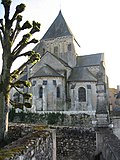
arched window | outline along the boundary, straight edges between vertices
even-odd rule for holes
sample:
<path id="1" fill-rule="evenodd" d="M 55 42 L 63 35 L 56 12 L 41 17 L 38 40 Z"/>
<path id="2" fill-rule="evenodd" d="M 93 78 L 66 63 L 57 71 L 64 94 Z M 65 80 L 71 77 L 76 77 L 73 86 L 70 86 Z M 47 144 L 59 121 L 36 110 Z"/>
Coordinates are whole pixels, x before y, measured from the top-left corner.
<path id="1" fill-rule="evenodd" d="M 43 54 L 45 54 L 45 48 L 43 48 Z"/>
<path id="2" fill-rule="evenodd" d="M 57 90 L 57 98 L 60 98 L 60 87 L 58 85 Z"/>
<path id="3" fill-rule="evenodd" d="M 20 95 L 17 91 L 13 96 L 14 98 L 13 99 L 16 103 L 20 102 Z"/>
<path id="4" fill-rule="evenodd" d="M 55 46 L 54 49 L 54 53 L 57 54 L 58 52 L 58 46 Z"/>
<path id="5" fill-rule="evenodd" d="M 85 102 L 86 100 L 86 92 L 85 88 L 81 87 L 78 89 L 78 98 L 79 102 Z"/>
<path id="6" fill-rule="evenodd" d="M 72 45 L 70 44 L 68 44 L 68 51 L 71 51 L 72 49 Z"/>
<path id="7" fill-rule="evenodd" d="M 40 86 L 39 91 L 39 98 L 43 98 L 43 88 L 44 87 Z"/>

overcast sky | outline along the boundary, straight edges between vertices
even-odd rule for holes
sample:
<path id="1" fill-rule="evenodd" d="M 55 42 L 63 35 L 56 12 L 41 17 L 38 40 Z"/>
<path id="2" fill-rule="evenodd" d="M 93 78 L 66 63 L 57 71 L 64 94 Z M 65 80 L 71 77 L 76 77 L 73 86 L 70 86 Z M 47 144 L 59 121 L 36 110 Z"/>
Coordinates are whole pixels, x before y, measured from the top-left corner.
<path id="1" fill-rule="evenodd" d="M 81 47 L 78 52 L 79 52 L 79 55 L 86 55 L 90 54 L 101 53 L 101 52 L 105 54 L 106 69 L 108 77 L 109 77 L 109 86 L 111 87 L 115 87 L 120 84 L 120 0 L 60 0 L 13 0 L 13 4 L 11 10 L 14 11 L 15 5 L 21 3 L 25 3 L 26 5 L 26 9 L 23 14 L 24 18 L 24 20 L 28 20 L 32 21 L 33 20 L 37 21 L 41 23 L 41 32 L 36 34 L 35 36 L 40 40 L 41 38 L 54 20 L 58 14 L 60 9 L 61 9 L 63 15 L 67 23 L 75 37 Z M 2 18 L 3 12 L 2 8 L 0 6 L 0 18 Z M 34 46 L 30 46 L 31 48 Z"/>

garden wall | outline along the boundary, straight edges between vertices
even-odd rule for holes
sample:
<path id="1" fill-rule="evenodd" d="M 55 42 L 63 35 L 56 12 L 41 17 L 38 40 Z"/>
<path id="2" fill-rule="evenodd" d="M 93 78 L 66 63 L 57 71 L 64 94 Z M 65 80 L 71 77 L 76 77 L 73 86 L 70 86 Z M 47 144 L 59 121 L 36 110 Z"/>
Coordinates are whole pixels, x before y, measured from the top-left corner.
<path id="1" fill-rule="evenodd" d="M 56 135 L 55 130 L 52 129 L 52 130 L 39 126 L 25 126 L 19 127 L 17 124 L 17 126 L 11 126 L 12 131 L 10 132 L 8 140 L 9 140 L 12 138 L 16 138 L 14 139 L 15 141 L 1 149 L 0 150 L 0 160 L 39 160 L 56 160 Z M 22 137 L 17 140 L 15 140 L 16 139 L 18 135 Z M 16 127 L 16 129 L 19 128 L 18 131 L 19 132 L 18 134 L 16 130 L 15 132 L 15 128 Z M 13 133 L 12 137 L 10 134 L 12 134 Z M 13 131 L 14 129 L 14 133 Z"/>
<path id="2" fill-rule="evenodd" d="M 14 111 L 10 111 L 10 120 L 11 122 L 24 123 L 29 123 L 49 125 L 66 126 L 75 126 L 79 127 L 83 126 L 85 128 L 89 128 L 93 127 L 92 122 L 92 118 L 95 118 L 89 115 L 84 113 L 85 114 L 78 113 L 80 114 L 70 114 L 56 113 L 54 112 L 41 114 L 35 113 L 24 113 L 26 112 L 15 113 Z"/>
<path id="3" fill-rule="evenodd" d="M 90 129 L 88 130 L 83 129 L 74 127 L 70 128 L 66 127 L 57 127 L 56 132 L 57 133 L 56 135 L 57 153 L 57 160 L 91 160 L 95 159 L 93 158 L 95 153 L 96 147 L 96 137 L 95 132 Z"/>

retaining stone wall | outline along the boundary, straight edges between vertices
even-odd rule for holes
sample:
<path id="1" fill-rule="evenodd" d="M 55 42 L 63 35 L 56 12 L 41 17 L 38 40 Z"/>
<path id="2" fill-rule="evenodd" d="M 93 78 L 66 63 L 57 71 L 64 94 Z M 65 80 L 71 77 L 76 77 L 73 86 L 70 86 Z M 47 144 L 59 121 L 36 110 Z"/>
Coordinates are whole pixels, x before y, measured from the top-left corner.
<path id="1" fill-rule="evenodd" d="M 106 160 L 120 160 L 120 141 L 117 136 L 116 136 L 113 134 L 109 134 L 104 137 L 102 152 L 103 158 Z M 102 160 L 101 158 L 100 160 Z"/>
<path id="2" fill-rule="evenodd" d="M 37 160 L 56 160 L 56 149 L 55 151 L 56 142 L 55 131 L 53 130 L 47 130 L 49 129 L 44 130 L 39 126 L 34 126 L 32 127 L 28 126 L 27 128 L 23 127 L 21 127 L 21 133 L 19 129 L 19 135 L 21 134 L 21 138 L 20 138 L 17 140 L 6 146 L 1 150 L 0 151 L 0 160 Z M 14 132 L 15 135 L 17 135 L 17 133 Z M 17 138 L 17 137 L 18 136 L 14 137 Z"/>
<path id="3" fill-rule="evenodd" d="M 45 126 L 33 125 L 28 125 L 22 124 L 24 125 L 18 124 L 14 124 L 14 126 L 12 125 L 10 126 L 9 131 L 9 142 L 11 138 L 15 140 L 12 144 L 5 147 L 0 152 L 0 160 L 3 160 L 2 158 L 4 157 L 4 160 L 89 160 L 93 160 L 94 155 L 96 147 L 95 142 L 96 138 L 95 133 L 92 129 L 85 129 L 78 127 L 60 127 L 50 126 L 50 129 L 46 129 Z M 5 159 L 5 156 L 9 157 Z M 57 149 L 57 154 L 56 152 Z"/>
<path id="4" fill-rule="evenodd" d="M 96 142 L 95 144 L 96 138 L 95 132 L 90 129 L 91 130 L 84 130 L 80 128 L 70 128 L 64 127 L 60 128 L 58 127 L 56 131 L 57 135 L 56 139 L 57 149 L 57 160 L 93 160 L 94 155 L 96 147 Z"/>

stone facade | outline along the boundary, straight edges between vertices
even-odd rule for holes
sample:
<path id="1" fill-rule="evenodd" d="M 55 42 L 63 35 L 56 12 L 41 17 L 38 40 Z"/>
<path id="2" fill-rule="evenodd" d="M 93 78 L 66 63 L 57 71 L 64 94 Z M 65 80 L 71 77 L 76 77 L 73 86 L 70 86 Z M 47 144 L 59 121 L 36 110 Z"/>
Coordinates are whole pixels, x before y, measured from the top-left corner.
<path id="1" fill-rule="evenodd" d="M 103 78 L 102 80 L 105 86 L 106 90 L 105 91 L 107 95 L 108 85 L 107 77 L 106 75 L 104 61 L 104 54 L 102 53 L 94 54 L 92 55 L 78 56 L 75 49 L 75 45 L 80 46 L 76 40 L 74 36 L 70 30 L 60 10 L 57 17 L 52 24 L 41 40 L 33 50 L 41 54 L 41 60 L 35 65 L 27 67 L 26 76 L 31 82 L 32 86 L 29 91 L 33 94 L 32 107 L 29 111 L 33 112 L 37 112 L 37 113 L 45 111 L 76 111 L 93 112 L 93 114 L 96 110 L 97 96 L 96 92 L 97 74 L 100 70 L 103 74 Z"/>
<path id="2" fill-rule="evenodd" d="M 32 86 L 33 100 L 33 106 L 37 107 L 33 109 L 35 109 L 35 112 L 44 111 L 49 111 L 64 110 L 65 100 L 66 100 L 65 89 L 65 84 L 64 84 L 65 82 L 63 78 L 54 77 L 54 81 L 56 81 L 57 85 L 54 85 L 53 82 L 53 78 L 49 77 L 48 79 L 47 77 L 47 84 L 48 85 L 43 85 L 43 80 L 46 80 L 46 79 L 42 78 L 41 79 L 37 78 L 33 78 L 35 79 L 31 82 L 36 81 L 36 84 L 33 88 Z M 56 94 L 57 86 L 59 86 L 61 90 L 61 94 L 59 98 L 56 99 Z M 41 99 L 39 96 L 39 91 L 40 85 L 43 89 L 43 96 Z"/>
<path id="3" fill-rule="evenodd" d="M 41 41 L 41 45 L 42 44 L 40 48 L 36 48 L 40 46 L 36 46 L 35 49 L 37 52 L 39 49 L 39 53 L 44 54 L 44 52 L 49 51 L 47 52 L 53 53 L 53 54 L 58 56 L 59 57 L 67 63 L 68 63 L 69 66 L 74 67 L 76 64 L 76 55 L 74 45 L 74 40 L 73 36 L 66 36 L 62 37 L 58 37 L 54 39 L 52 38 L 48 40 L 44 39 L 46 40 L 42 39 Z M 71 47 L 70 51 L 69 51 L 68 47 L 70 46 Z"/>
<path id="4" fill-rule="evenodd" d="M 94 156 L 95 152 L 95 143 L 96 139 L 95 132 L 90 129 L 84 130 L 86 129 L 76 128 L 75 127 L 73 128 L 61 127 L 60 129 L 60 127 L 56 129 L 56 137 L 57 155 L 57 160 L 76 160 L 92 160 Z"/>
<path id="5" fill-rule="evenodd" d="M 55 130 L 46 129 L 45 130 L 43 126 L 34 125 L 34 126 L 27 125 L 23 126 L 20 125 L 16 126 L 14 125 L 10 127 L 9 132 L 11 131 L 12 134 L 10 138 L 14 138 L 17 136 L 18 140 L 17 140 L 6 146 L 0 150 L 0 159 L 3 160 L 3 159 L 6 160 L 56 160 L 56 134 Z M 12 132 L 11 130 L 12 128 Z M 9 135 L 10 137 L 10 134 Z"/>
<path id="6" fill-rule="evenodd" d="M 69 93 L 71 101 L 71 110 L 76 111 L 91 111 L 91 112 L 96 110 L 96 97 L 97 99 L 96 94 L 96 83 L 92 82 L 76 82 L 75 84 L 75 88 L 71 89 L 71 87 L 73 84 L 73 82 L 70 82 L 69 85 Z M 78 91 L 80 87 L 84 87 L 84 88 L 86 91 L 86 101 L 81 103 L 80 101 L 79 103 Z M 88 85 L 92 87 L 89 90 Z"/>

